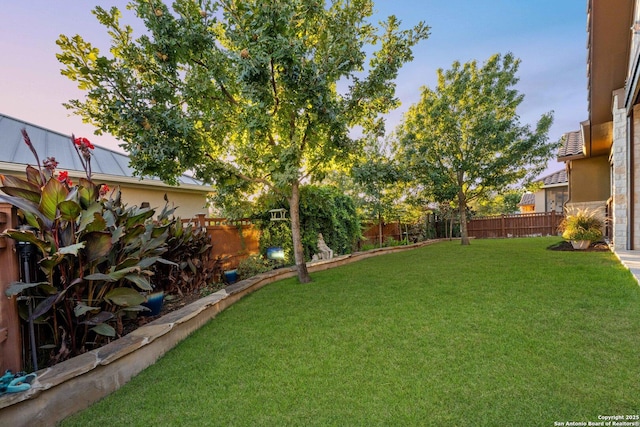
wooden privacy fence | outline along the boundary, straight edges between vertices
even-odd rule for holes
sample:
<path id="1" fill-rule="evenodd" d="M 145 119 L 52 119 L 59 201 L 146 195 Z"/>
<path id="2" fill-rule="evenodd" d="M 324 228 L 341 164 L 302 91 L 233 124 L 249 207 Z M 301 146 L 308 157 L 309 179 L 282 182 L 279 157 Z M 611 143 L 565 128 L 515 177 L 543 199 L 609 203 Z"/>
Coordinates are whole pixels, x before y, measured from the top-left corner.
<path id="1" fill-rule="evenodd" d="M 186 224 L 191 223 L 206 228 L 208 234 L 211 238 L 211 260 L 220 262 L 220 267 L 223 271 L 236 268 L 241 261 L 250 255 L 259 253 L 259 244 L 260 232 L 253 224 L 251 220 L 245 219 L 235 220 L 231 220 L 224 218 L 206 218 L 203 213 L 197 217 L 192 219 L 182 219 L 182 222 Z"/>
<path id="2" fill-rule="evenodd" d="M 558 235 L 558 228 L 564 217 L 563 213 L 553 212 L 521 214 L 505 215 L 475 218 L 468 222 L 468 233 L 470 237 L 483 238 L 517 237 Z"/>
<path id="3" fill-rule="evenodd" d="M 378 245 L 380 231 L 378 223 L 366 223 L 362 234 L 363 236 L 363 241 L 359 244 L 371 244 Z M 382 229 L 382 239 L 384 243 L 389 237 L 397 241 L 402 240 L 402 236 L 401 225 L 396 222 L 391 223 L 384 223 Z"/>

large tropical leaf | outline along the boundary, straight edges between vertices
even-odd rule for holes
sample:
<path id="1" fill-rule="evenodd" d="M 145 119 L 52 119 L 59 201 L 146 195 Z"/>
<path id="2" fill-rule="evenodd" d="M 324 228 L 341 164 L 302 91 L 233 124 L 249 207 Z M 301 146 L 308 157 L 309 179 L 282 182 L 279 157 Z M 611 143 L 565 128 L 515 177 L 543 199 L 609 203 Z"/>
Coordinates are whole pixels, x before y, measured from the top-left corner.
<path id="1" fill-rule="evenodd" d="M 50 246 L 48 242 L 42 240 L 34 233 L 30 231 L 24 230 L 12 230 L 7 230 L 4 234 L 15 240 L 19 242 L 31 243 L 37 246 L 43 254 L 47 254 L 50 250 Z"/>
<path id="2" fill-rule="evenodd" d="M 82 212 L 78 229 L 78 232 L 82 232 L 86 229 L 97 220 L 98 217 L 102 218 L 102 221 L 104 221 L 100 214 L 101 214 L 103 207 L 101 204 L 96 202 L 92 204 L 86 209 Z M 99 228 L 95 228 L 91 227 L 90 231 L 100 230 Z M 102 222 L 96 225 L 96 227 L 102 226 Z M 107 228 L 105 224 L 102 229 L 103 231 Z"/>
<path id="3" fill-rule="evenodd" d="M 132 215 L 127 218 L 126 224 L 127 228 L 132 227 L 138 224 L 144 224 L 146 220 L 152 217 L 155 212 L 153 209 L 147 208 L 137 210 L 133 215 Z"/>
<path id="4" fill-rule="evenodd" d="M 112 248 L 111 235 L 108 231 L 93 231 L 85 235 L 84 239 L 86 244 L 85 251 L 88 262 L 93 262 L 99 259 L 99 258 L 107 256 Z"/>
<path id="5" fill-rule="evenodd" d="M 79 187 L 78 192 L 80 204 L 85 208 L 87 208 L 93 203 L 97 200 L 99 192 L 99 186 L 90 181 L 85 178 L 80 178 L 79 183 Z"/>
<path id="6" fill-rule="evenodd" d="M 101 312 L 82 322 L 80 323 L 84 324 L 93 325 L 98 325 L 106 322 L 114 318 L 116 316 L 111 312 L 105 311 L 101 311 Z"/>
<path id="7" fill-rule="evenodd" d="M 59 249 L 58 253 L 64 255 L 68 255 L 68 254 L 77 256 L 79 250 L 85 247 L 85 242 L 81 242 L 79 243 L 73 244 L 68 246 L 62 247 Z"/>
<path id="8" fill-rule="evenodd" d="M 86 280 L 103 281 L 110 282 L 116 282 L 118 279 L 115 278 L 110 275 L 102 273 L 96 273 L 90 275 L 84 276 L 85 281 Z"/>
<path id="9" fill-rule="evenodd" d="M 92 331 L 100 335 L 111 337 L 115 337 L 116 333 L 115 329 L 111 326 L 107 324 L 103 323 L 101 323 L 90 329 Z"/>
<path id="10" fill-rule="evenodd" d="M 35 203 L 20 197 L 16 197 L 2 194 L 0 194 L 0 200 L 10 204 L 20 209 L 24 212 L 41 220 L 44 227 L 48 229 L 51 228 L 52 223 L 52 219 L 48 218 L 42 211 L 41 213 L 39 206 Z M 29 225 L 35 225 L 31 223 Z"/>
<path id="11" fill-rule="evenodd" d="M 35 185 L 38 189 L 42 187 L 44 185 L 43 176 L 38 169 L 30 165 L 29 164 L 26 168 L 26 173 L 28 182 L 33 185 Z"/>
<path id="12" fill-rule="evenodd" d="M 18 197 L 25 199 L 34 203 L 39 203 L 40 199 L 40 193 L 38 188 L 38 191 L 33 191 L 21 188 L 2 186 L 2 191 L 6 194 L 13 196 Z"/>
<path id="13" fill-rule="evenodd" d="M 69 191 L 65 185 L 64 185 L 56 179 L 50 179 L 45 185 L 42 192 L 42 197 L 40 203 L 39 208 L 43 215 L 50 220 L 55 220 L 58 210 L 58 205 L 62 202 L 66 200 Z"/>
<path id="14" fill-rule="evenodd" d="M 75 221 L 78 217 L 82 211 L 82 207 L 74 201 L 70 200 L 66 200 L 61 202 L 58 206 L 60 213 L 61 218 L 67 221 Z"/>
<path id="15" fill-rule="evenodd" d="M 86 305 L 85 303 L 79 302 L 74 308 L 74 314 L 76 317 L 80 317 L 88 312 L 94 311 L 99 309 L 99 307 L 94 307 Z"/>
<path id="16" fill-rule="evenodd" d="M 51 295 L 37 305 L 35 309 L 31 315 L 28 320 L 32 320 L 42 316 L 47 313 L 56 302 L 60 294 Z"/>
<path id="17" fill-rule="evenodd" d="M 120 287 L 114 289 L 110 291 L 105 295 L 104 299 L 112 304 L 120 306 L 129 307 L 139 305 L 146 300 L 144 296 L 143 296 L 137 291 L 131 288 L 124 287 Z"/>
<path id="18" fill-rule="evenodd" d="M 18 294 L 27 289 L 33 288 L 47 282 L 29 283 L 15 282 L 10 283 L 5 291 L 5 294 L 8 298 Z"/>
<path id="19" fill-rule="evenodd" d="M 130 274 L 123 277 L 126 279 L 137 285 L 141 290 L 148 291 L 154 290 L 147 278 L 143 276 L 135 274 Z"/>
<path id="20" fill-rule="evenodd" d="M 0 181 L 3 187 L 12 188 L 16 188 L 36 193 L 40 193 L 40 186 L 11 175 L 0 175 Z M 5 188 L 2 189 L 6 194 Z M 39 172 L 35 171 L 39 176 Z"/>

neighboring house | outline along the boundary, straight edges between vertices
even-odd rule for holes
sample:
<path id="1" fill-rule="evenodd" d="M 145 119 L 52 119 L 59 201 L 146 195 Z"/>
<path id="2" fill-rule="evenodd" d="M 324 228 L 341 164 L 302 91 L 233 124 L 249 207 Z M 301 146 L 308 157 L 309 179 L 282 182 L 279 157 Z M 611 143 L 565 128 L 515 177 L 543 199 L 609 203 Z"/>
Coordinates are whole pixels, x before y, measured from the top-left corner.
<path id="1" fill-rule="evenodd" d="M 565 203 L 568 197 L 568 184 L 567 175 L 565 170 L 560 170 L 539 179 L 542 185 L 538 191 L 534 192 L 528 192 L 523 195 L 518 205 L 521 213 L 535 213 L 550 212 L 554 211 L 559 212 L 563 212 Z"/>
<path id="2" fill-rule="evenodd" d="M 566 134 L 559 156 L 567 165 L 570 192 L 567 207 L 587 208 L 599 211 L 608 218 L 608 236 L 615 250 L 640 249 L 640 181 L 640 105 L 638 100 L 640 71 L 640 0 L 588 0 L 588 16 L 587 20 L 588 42 L 587 68 L 588 86 L 588 120 L 582 122 L 580 130 Z"/>
<path id="3" fill-rule="evenodd" d="M 133 169 L 129 167 L 129 156 L 97 146 L 92 151 L 91 165 L 93 180 L 98 183 L 105 183 L 111 188 L 120 187 L 123 201 L 130 206 L 148 203 L 151 208 L 162 208 L 165 203 L 164 199 L 165 193 L 170 203 L 177 207 L 175 214 L 183 218 L 192 218 L 201 213 L 207 213 L 207 196 L 212 192 L 212 188 L 191 177 L 184 175 L 179 178 L 179 186 L 170 186 L 155 178 L 141 178 L 134 176 Z M 69 136 L 54 132 L 26 122 L 0 114 L 0 174 L 4 174 L 24 177 L 26 164 L 35 165 L 36 161 L 32 153 L 24 142 L 21 130 L 25 128 L 37 152 L 41 162 L 48 157 L 54 157 L 59 163 L 57 170 L 66 170 L 73 181 L 86 176 Z"/>

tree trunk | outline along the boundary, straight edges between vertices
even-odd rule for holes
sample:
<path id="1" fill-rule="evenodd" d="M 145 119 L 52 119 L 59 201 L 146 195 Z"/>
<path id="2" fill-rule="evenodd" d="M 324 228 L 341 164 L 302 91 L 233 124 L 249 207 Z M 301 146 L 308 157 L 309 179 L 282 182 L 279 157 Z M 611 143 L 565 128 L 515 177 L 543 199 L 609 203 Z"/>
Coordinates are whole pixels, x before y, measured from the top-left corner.
<path id="1" fill-rule="evenodd" d="M 458 194 L 458 200 L 460 220 L 461 244 L 464 245 L 470 245 L 470 240 L 468 234 L 467 226 L 466 203 L 466 198 L 463 192 L 461 190 Z"/>
<path id="2" fill-rule="evenodd" d="M 289 200 L 290 207 L 291 227 L 295 262 L 298 273 L 298 279 L 300 283 L 308 283 L 312 281 L 308 271 L 304 257 L 304 252 L 301 237 L 301 229 L 299 207 L 300 196 L 299 191 L 299 182 L 293 182 L 291 197 Z"/>

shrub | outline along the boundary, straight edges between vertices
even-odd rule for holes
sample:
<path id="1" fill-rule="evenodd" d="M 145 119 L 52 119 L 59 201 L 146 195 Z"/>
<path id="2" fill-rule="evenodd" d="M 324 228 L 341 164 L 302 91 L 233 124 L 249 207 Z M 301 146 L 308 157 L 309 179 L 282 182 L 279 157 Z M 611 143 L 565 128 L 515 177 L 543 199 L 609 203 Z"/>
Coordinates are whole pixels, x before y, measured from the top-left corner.
<path id="1" fill-rule="evenodd" d="M 275 265 L 271 261 L 266 259 L 259 255 L 250 255 L 249 257 L 241 261 L 236 269 L 239 279 L 245 279 L 273 269 Z"/>
<path id="2" fill-rule="evenodd" d="M 167 249 L 163 256 L 169 263 L 158 263 L 153 266 L 153 282 L 156 288 L 167 293 L 176 293 L 182 295 L 194 292 L 207 286 L 213 281 L 216 266 L 210 255 L 211 246 L 211 239 L 204 227 L 199 227 L 191 223 L 184 225 L 179 217 L 172 216 L 175 209 L 166 206 L 155 221 L 160 224 L 168 224 Z"/>
<path id="3" fill-rule="evenodd" d="M 36 167 L 26 166 L 26 179 L 0 175 L 1 188 L 0 200 L 18 207 L 21 219 L 31 227 L 8 230 L 3 234 L 21 243 L 34 245 L 41 256 L 38 264 L 45 280 L 34 283 L 13 282 L 7 289 L 6 296 L 21 294 L 19 309 L 23 319 L 47 326 L 41 328 L 39 347 L 50 350 L 48 365 L 87 351 L 123 334 L 123 318 L 129 318 L 146 309 L 140 305 L 145 299 L 143 294 L 153 290 L 150 280 L 153 265 L 158 262 L 168 262 L 161 257 L 166 250 L 169 225 L 151 221 L 154 211 L 148 208 L 128 207 L 122 203 L 119 189 L 115 189 L 106 199 L 107 186 L 94 183 L 91 176 L 91 150 L 95 147 L 85 138 L 72 138 L 71 142 L 76 150 L 86 174 L 75 186 L 65 171 L 56 172 L 57 163 L 54 158 L 47 158 L 42 165 L 27 133 L 23 130 L 24 141 L 36 158 Z M 39 301 L 32 313 L 31 300 Z"/>
<path id="4" fill-rule="evenodd" d="M 560 225 L 560 230 L 564 239 L 576 241 L 581 240 L 586 240 L 594 242 L 602 239 L 603 235 L 602 230 L 604 222 L 597 214 L 596 212 L 586 209 L 579 209 L 572 212 L 567 212 L 567 215 Z"/>
<path id="5" fill-rule="evenodd" d="M 318 250 L 318 234 L 322 233 L 325 242 L 337 254 L 344 254 L 352 252 L 362 236 L 359 218 L 352 198 L 344 194 L 336 188 L 328 186 L 310 186 L 301 186 L 300 207 L 300 214 L 302 237 L 305 257 L 308 261 Z M 265 203 L 263 209 L 265 213 L 259 217 L 264 220 L 261 227 L 260 250 L 264 254 L 267 248 L 276 246 L 284 249 L 286 257 L 285 264 L 292 263 L 290 256 L 293 252 L 292 247 L 290 225 L 288 221 L 269 221 L 268 210 L 276 208 L 289 208 L 281 202 L 274 199 Z"/>

